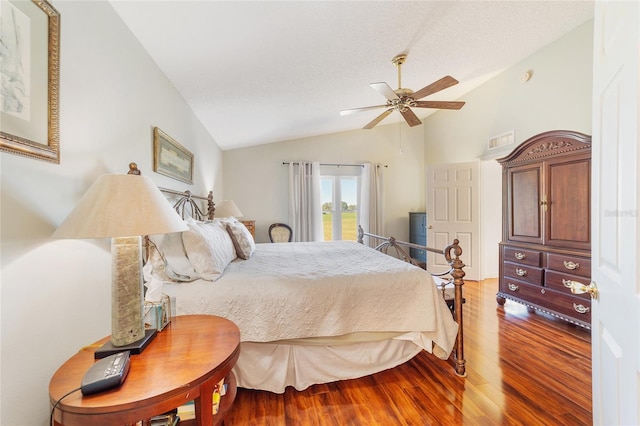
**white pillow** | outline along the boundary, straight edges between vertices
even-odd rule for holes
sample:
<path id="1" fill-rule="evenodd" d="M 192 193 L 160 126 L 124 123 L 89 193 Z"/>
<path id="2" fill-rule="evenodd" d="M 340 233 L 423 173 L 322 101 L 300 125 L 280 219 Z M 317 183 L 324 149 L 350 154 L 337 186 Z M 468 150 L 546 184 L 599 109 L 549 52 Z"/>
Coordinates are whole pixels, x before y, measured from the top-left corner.
<path id="1" fill-rule="evenodd" d="M 219 220 L 215 220 L 208 222 L 198 222 L 192 219 L 186 219 L 189 230 L 182 232 L 182 238 L 187 255 L 191 263 L 202 279 L 216 281 L 223 273 L 227 265 L 237 257 L 235 248 L 231 239 L 223 223 Z"/>
<path id="2" fill-rule="evenodd" d="M 235 248 L 237 256 L 242 259 L 249 259 L 255 250 L 255 242 L 250 232 L 246 227 L 246 226 L 233 217 L 229 217 L 224 220 L 228 232 L 231 238 Z"/>
<path id="3" fill-rule="evenodd" d="M 181 232 L 148 236 L 150 240 L 153 244 L 151 248 L 150 259 L 155 271 L 163 271 L 169 280 L 180 282 L 188 282 L 200 278 L 187 256 L 183 243 Z M 161 276 L 162 279 L 166 278 Z"/>

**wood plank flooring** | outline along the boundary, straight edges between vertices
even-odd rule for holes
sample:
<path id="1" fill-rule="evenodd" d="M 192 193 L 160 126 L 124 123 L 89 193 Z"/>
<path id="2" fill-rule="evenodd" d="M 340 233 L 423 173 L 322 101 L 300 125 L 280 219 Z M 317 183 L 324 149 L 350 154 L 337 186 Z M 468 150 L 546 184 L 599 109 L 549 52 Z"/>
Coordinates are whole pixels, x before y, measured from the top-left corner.
<path id="1" fill-rule="evenodd" d="M 246 425 L 473 425 L 585 425 L 592 423 L 590 332 L 542 314 L 530 313 L 521 305 L 508 301 L 503 308 L 496 305 L 497 279 L 465 283 L 465 346 L 468 374 L 466 378 L 456 376 L 450 363 L 423 352 L 403 365 L 363 378 L 313 386 L 301 392 L 289 387 L 284 394 L 239 389 L 236 401 L 225 421 L 225 426 Z"/>

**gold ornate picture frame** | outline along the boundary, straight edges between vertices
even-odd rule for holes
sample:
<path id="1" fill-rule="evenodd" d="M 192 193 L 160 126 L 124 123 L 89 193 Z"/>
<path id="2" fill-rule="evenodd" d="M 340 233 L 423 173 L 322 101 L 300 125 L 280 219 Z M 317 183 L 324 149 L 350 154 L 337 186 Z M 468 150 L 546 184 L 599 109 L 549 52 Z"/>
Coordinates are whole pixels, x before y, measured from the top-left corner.
<path id="1" fill-rule="evenodd" d="M 157 127 L 154 127 L 154 171 L 169 177 L 191 184 L 193 183 L 193 168 L 194 158 L 193 154 L 171 137 Z"/>
<path id="2" fill-rule="evenodd" d="M 1 38 L 6 48 L 0 55 L 0 61 L 3 65 L 0 71 L 4 74 L 11 74 L 11 80 L 2 76 L 0 111 L 0 151 L 6 152 L 59 164 L 60 160 L 59 137 L 59 77 L 60 55 L 60 13 L 45 0 L 31 0 L 30 2 L 20 1 L 2 1 L 0 5 L 3 9 L 1 15 L 3 20 Z"/>

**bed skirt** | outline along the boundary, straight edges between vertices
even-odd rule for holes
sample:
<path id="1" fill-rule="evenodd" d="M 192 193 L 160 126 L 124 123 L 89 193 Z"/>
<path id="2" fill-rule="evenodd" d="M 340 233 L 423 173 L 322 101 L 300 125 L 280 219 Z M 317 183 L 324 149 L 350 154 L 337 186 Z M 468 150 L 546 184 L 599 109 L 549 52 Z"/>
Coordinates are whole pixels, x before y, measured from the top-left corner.
<path id="1" fill-rule="evenodd" d="M 411 337 L 402 335 L 396 338 L 379 341 L 346 344 L 333 346 L 292 344 L 288 343 L 270 343 L 242 342 L 239 359 L 233 370 L 239 387 L 251 389 L 263 390 L 282 394 L 289 385 L 300 391 L 314 384 L 327 383 L 335 381 L 362 377 L 395 367 L 411 359 L 424 348 L 411 340 L 404 340 Z"/>

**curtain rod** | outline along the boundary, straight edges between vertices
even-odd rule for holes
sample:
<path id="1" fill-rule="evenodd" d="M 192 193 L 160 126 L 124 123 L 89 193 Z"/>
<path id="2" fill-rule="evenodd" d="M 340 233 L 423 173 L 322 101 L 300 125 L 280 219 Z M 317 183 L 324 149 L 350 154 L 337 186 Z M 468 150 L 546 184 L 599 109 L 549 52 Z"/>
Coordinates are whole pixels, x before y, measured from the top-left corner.
<path id="1" fill-rule="evenodd" d="M 364 167 L 364 164 L 348 164 L 328 163 L 320 163 L 321 166 L 329 166 L 342 167 L 340 166 L 349 167 Z M 281 164 L 285 165 L 289 165 L 291 163 L 289 162 L 284 162 Z M 389 166 L 387 165 L 383 165 L 383 167 L 387 168 Z"/>

